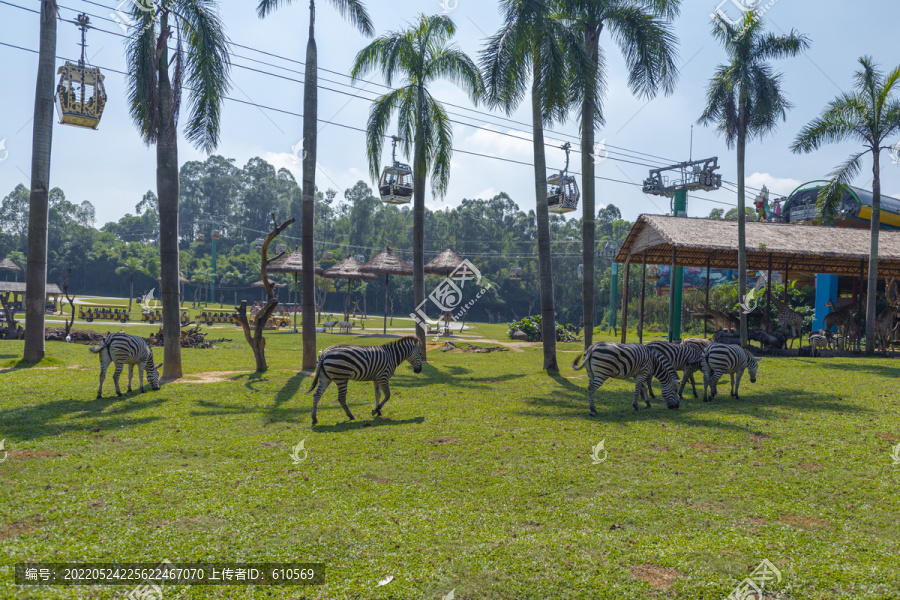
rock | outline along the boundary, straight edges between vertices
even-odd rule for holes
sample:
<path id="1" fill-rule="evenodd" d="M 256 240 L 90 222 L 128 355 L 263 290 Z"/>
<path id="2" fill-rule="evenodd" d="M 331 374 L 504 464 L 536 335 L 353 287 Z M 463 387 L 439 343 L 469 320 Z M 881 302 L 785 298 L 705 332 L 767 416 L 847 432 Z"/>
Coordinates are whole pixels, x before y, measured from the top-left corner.
<path id="1" fill-rule="evenodd" d="M 514 332 L 510 336 L 512 340 L 523 341 L 528 341 L 528 336 L 524 331 L 518 330 Z"/>

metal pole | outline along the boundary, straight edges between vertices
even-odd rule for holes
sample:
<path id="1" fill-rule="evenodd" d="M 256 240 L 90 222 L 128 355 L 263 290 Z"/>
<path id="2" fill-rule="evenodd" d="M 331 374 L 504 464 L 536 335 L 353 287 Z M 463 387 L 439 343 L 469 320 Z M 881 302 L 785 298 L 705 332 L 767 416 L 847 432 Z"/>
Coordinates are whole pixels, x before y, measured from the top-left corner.
<path id="1" fill-rule="evenodd" d="M 630 261 L 630 256 L 626 259 L 625 268 L 624 280 L 623 303 L 623 324 L 621 338 L 622 344 L 627 342 L 628 305 L 629 287 Z"/>
<path id="2" fill-rule="evenodd" d="M 711 257 L 708 257 L 707 262 L 706 294 L 705 298 L 705 306 L 709 306 L 710 279 L 711 273 Z M 704 339 L 707 339 L 708 335 L 708 319 L 703 319 L 704 325 Z"/>
<path id="3" fill-rule="evenodd" d="M 768 277 L 767 294 L 766 311 L 767 321 L 770 314 L 771 299 L 771 295 L 773 280 L 773 264 L 772 255 L 773 254 L 769 253 L 768 260 Z"/>
<path id="4" fill-rule="evenodd" d="M 639 343 L 643 343 L 642 339 L 643 337 L 644 312 L 645 304 L 646 273 L 646 251 L 644 249 L 642 259 L 642 275 L 640 304 L 639 327 L 638 333 L 639 339 Z"/>
<path id="5" fill-rule="evenodd" d="M 217 239 L 211 232 L 210 234 L 212 238 L 212 249 L 211 268 L 210 289 L 213 301 L 215 303 L 216 291 L 216 281 L 217 259 Z"/>
<path id="6" fill-rule="evenodd" d="M 677 342 L 681 341 L 682 315 L 683 277 L 683 267 L 676 267 L 676 248 L 673 246 L 672 265 L 670 283 L 670 295 L 672 299 L 671 306 L 672 317 L 671 340 L 669 341 Z"/>
<path id="7" fill-rule="evenodd" d="M 617 296 L 618 286 L 618 263 L 613 262 L 611 269 L 610 309 L 609 326 L 615 331 L 617 318 L 618 302 Z"/>

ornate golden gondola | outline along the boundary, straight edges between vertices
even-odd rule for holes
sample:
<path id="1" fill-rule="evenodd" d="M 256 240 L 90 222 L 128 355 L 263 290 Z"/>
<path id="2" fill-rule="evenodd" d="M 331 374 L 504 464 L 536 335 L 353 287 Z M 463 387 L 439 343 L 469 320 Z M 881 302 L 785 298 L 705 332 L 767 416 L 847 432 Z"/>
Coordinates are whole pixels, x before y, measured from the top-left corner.
<path id="1" fill-rule="evenodd" d="M 520 280 L 522 277 L 523 271 L 520 267 L 516 266 L 512 266 L 509 270 L 508 277 L 513 280 Z"/>
<path id="2" fill-rule="evenodd" d="M 652 282 L 659 281 L 661 277 L 661 270 L 659 266 L 653 265 L 647 267 L 647 279 Z"/>
<path id="3" fill-rule="evenodd" d="M 399 163 L 396 159 L 396 145 L 399 140 L 398 136 L 392 136 L 392 166 L 384 167 L 379 184 L 379 189 L 382 202 L 389 204 L 407 204 L 411 201 L 413 194 L 413 181 L 412 172 L 408 164 Z"/>
<path id="4" fill-rule="evenodd" d="M 567 142 L 560 147 L 566 152 L 566 159 L 565 168 L 557 174 L 549 177 L 547 181 L 548 189 L 548 208 L 550 212 L 557 214 L 564 214 L 576 210 L 580 196 L 580 192 L 574 177 L 567 175 L 569 160 L 570 143 Z"/>
<path id="5" fill-rule="evenodd" d="M 85 32 L 90 27 L 89 18 L 84 14 L 79 14 L 76 21 L 82 33 L 81 50 L 81 57 L 77 64 L 68 61 L 57 70 L 60 77 L 56 92 L 56 103 L 61 123 L 96 130 L 99 124 L 106 103 L 107 97 L 103 83 L 104 78 L 99 68 L 86 66 L 84 57 L 85 43 Z"/>

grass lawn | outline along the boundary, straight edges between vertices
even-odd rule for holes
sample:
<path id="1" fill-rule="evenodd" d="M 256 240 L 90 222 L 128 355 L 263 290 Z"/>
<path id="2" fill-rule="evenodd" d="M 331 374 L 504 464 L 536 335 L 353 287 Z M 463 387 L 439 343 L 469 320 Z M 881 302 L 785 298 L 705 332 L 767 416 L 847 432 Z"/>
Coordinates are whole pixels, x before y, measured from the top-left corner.
<path id="1" fill-rule="evenodd" d="M 765 558 L 781 570 L 782 582 L 767 587 L 767 599 L 900 598 L 900 570 L 900 465 L 893 465 L 890 448 L 900 442 L 899 362 L 885 359 L 766 358 L 755 385 L 744 377 L 740 402 L 722 394 L 712 404 L 688 398 L 679 411 L 668 411 L 659 395 L 651 410 L 632 411 L 632 383 L 610 380 L 597 392 L 597 418 L 587 416 L 586 373 L 570 369 L 580 344 L 559 344 L 560 376 L 542 374 L 539 346 L 492 354 L 432 351 L 421 375 L 402 365 L 392 381 L 393 395 L 380 420 L 368 416 L 374 401 L 371 384 L 350 384 L 349 404 L 357 419 L 347 422 L 331 386 L 319 406 L 319 427 L 310 426 L 309 374 L 299 374 L 301 336 L 283 332 L 267 332 L 268 373 L 253 374 L 253 357 L 237 327 L 211 329 L 211 336 L 234 339 L 217 350 L 183 350 L 185 378 L 158 391 L 116 398 L 110 372 L 101 401 L 95 399 L 100 361 L 83 346 L 48 342 L 49 359 L 37 367 L 21 366 L 22 342 L 0 342 L 0 434 L 9 455 L 0 467 L 0 598 L 122 598 L 134 586 L 18 587 L 12 583 L 13 564 L 24 561 L 135 562 L 320 562 L 326 565 L 326 584 L 315 587 L 166 587 L 165 599 L 179 598 L 441 599 L 455 589 L 455 599 L 723 599 Z M 319 334 L 319 348 L 355 340 L 356 336 Z M 503 340 L 506 326 L 494 324 L 472 332 Z M 289 453 L 303 439 L 309 458 L 295 466 Z M 607 460 L 595 465 L 589 453 L 602 439 Z M 147 336 L 159 326 L 133 325 L 126 331 Z M 97 322 L 76 327 L 116 331 L 118 327 Z M 367 330 L 380 333 L 380 321 L 370 319 Z M 361 343 L 384 343 L 382 338 L 361 338 Z"/>

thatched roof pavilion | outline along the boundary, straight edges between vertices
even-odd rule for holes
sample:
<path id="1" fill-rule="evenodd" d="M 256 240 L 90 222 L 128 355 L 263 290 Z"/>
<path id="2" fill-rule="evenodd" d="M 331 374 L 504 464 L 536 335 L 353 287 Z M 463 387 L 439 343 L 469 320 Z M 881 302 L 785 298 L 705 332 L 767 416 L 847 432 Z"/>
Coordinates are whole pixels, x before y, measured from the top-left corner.
<path id="1" fill-rule="evenodd" d="M 424 265 L 424 272 L 426 273 L 447 276 L 451 274 L 464 260 L 450 248 L 446 249 L 433 259 Z"/>
<path id="2" fill-rule="evenodd" d="M 0 260 L 0 270 L 19 271 L 22 269 L 8 258 L 3 258 L 5 259 Z"/>
<path id="3" fill-rule="evenodd" d="M 412 276 L 413 272 L 413 267 L 397 255 L 390 247 L 386 247 L 385 249 L 362 266 L 360 270 L 365 273 L 385 274 L 385 303 L 383 333 L 386 334 L 389 291 L 389 279 L 390 275 Z"/>
<path id="4" fill-rule="evenodd" d="M 302 254 L 299 248 L 295 247 L 294 251 L 284 256 L 268 265 L 267 271 L 275 273 L 290 273 L 295 274 L 303 272 L 303 267 Z M 314 274 L 321 275 L 325 272 L 319 265 L 314 262 Z"/>
<path id="5" fill-rule="evenodd" d="M 377 281 L 377 275 L 370 273 L 364 273 L 359 269 L 364 265 L 352 255 L 348 254 L 346 258 L 323 272 L 323 277 L 335 279 L 348 279 L 348 284 L 345 301 L 344 317 L 345 321 L 349 320 L 349 309 L 350 287 L 353 280 Z"/>
<path id="6" fill-rule="evenodd" d="M 251 284 L 250 287 L 259 288 L 263 288 L 264 284 L 262 279 Z M 269 284 L 277 288 L 282 288 L 286 287 L 285 284 L 280 283 L 269 280 Z"/>

